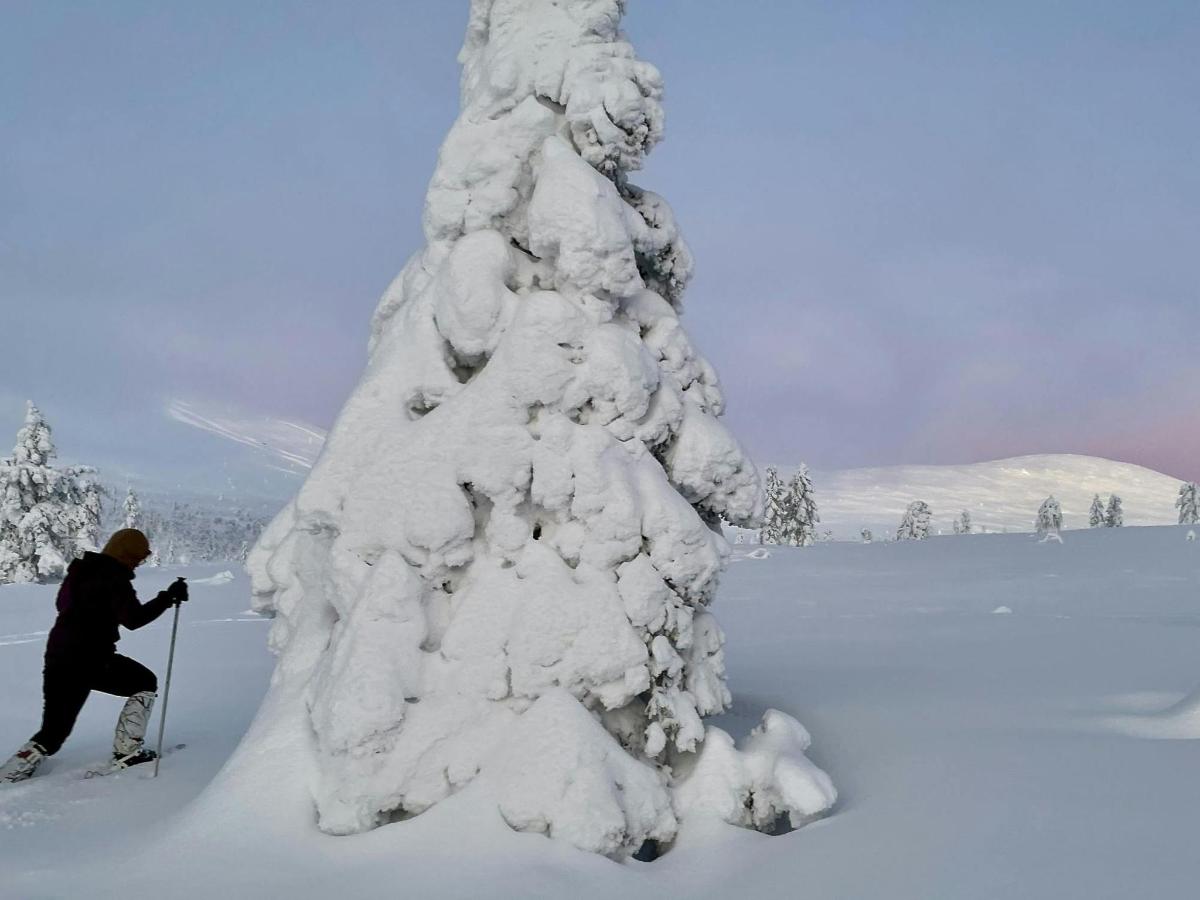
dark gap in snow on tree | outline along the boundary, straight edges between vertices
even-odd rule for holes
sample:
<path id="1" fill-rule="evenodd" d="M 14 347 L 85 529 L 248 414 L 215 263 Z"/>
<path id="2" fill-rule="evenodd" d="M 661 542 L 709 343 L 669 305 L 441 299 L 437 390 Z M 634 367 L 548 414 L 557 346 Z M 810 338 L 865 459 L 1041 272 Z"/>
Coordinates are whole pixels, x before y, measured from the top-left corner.
<path id="1" fill-rule="evenodd" d="M 538 93 L 533 96 L 537 102 L 557 115 L 565 115 L 566 109 L 564 105 L 543 94 Z"/>

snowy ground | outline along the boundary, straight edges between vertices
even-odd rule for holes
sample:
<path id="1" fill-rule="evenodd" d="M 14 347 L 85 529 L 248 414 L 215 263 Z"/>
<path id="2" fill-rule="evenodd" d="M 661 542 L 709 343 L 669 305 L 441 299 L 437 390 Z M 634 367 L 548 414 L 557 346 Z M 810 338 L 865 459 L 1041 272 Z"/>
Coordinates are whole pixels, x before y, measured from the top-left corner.
<path id="1" fill-rule="evenodd" d="M 746 559 L 744 546 L 728 574 L 717 611 L 728 633 L 727 657 L 737 706 L 724 724 L 733 731 L 750 727 L 767 705 L 795 714 L 814 734 L 813 758 L 832 775 L 843 795 L 832 817 L 789 835 L 770 838 L 733 829 L 683 834 L 677 847 L 656 863 L 620 866 L 535 836 L 511 833 L 469 789 L 420 817 L 353 838 L 321 837 L 302 812 L 282 809 L 247 785 L 237 810 L 199 798 L 254 716 L 273 666 L 263 644 L 268 624 L 245 612 L 249 589 L 242 575 L 223 584 L 196 585 L 183 615 L 169 723 L 170 741 L 187 741 L 189 748 L 167 759 L 157 782 L 136 771 L 85 782 L 81 773 L 106 755 L 119 700 L 95 694 L 66 748 L 36 781 L 0 790 L 0 899 L 143 897 L 466 897 L 791 897 L 911 900 L 990 898 L 1194 898 L 1200 890 L 1200 858 L 1193 847 L 1200 814 L 1200 715 L 1188 704 L 1164 714 L 1200 682 L 1200 542 L 1185 542 L 1185 529 L 1164 527 L 1071 532 L 1063 545 L 1039 544 L 1026 534 L 935 538 L 923 544 L 831 544 Z M 0 587 L 0 752 L 18 746 L 36 726 L 41 647 L 52 615 L 52 588 Z M 164 672 L 169 623 L 166 619 L 123 640 L 121 649 Z M 144 596 L 181 573 L 159 569 L 138 576 Z M 222 571 L 210 567 L 182 572 L 197 580 Z"/>

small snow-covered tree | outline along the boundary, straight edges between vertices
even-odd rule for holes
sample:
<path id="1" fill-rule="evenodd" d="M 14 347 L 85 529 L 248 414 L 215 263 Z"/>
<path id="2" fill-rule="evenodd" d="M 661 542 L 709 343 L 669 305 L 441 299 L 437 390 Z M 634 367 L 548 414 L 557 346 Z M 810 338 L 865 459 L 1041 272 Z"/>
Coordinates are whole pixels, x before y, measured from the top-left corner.
<path id="1" fill-rule="evenodd" d="M 280 658 L 264 708 L 230 769 L 259 789 L 288 794 L 329 833 L 353 833 L 426 810 L 475 780 L 511 828 L 545 833 L 612 857 L 625 858 L 648 840 L 670 842 L 683 820 L 711 817 L 761 828 L 783 813 L 799 825 L 834 799 L 828 779 L 803 758 L 809 739 L 799 723 L 773 710 L 742 744 L 702 720 L 729 707 L 720 630 L 709 609 L 728 550 L 719 525 L 758 526 L 762 502 L 755 467 L 721 421 L 725 402 L 713 369 L 695 350 L 681 324 L 680 303 L 693 263 L 667 203 L 629 180 L 662 132 L 661 77 L 637 57 L 620 28 L 622 0 L 474 0 L 463 50 L 462 110 L 441 150 L 424 209 L 426 243 L 384 295 L 374 317 L 367 368 L 298 495 L 267 529 L 247 560 L 258 608 L 276 614 L 271 641 Z M 281 746 L 296 757 L 283 767 L 275 760 Z"/>
<path id="2" fill-rule="evenodd" d="M 140 529 L 142 525 L 142 511 L 139 499 L 133 488 L 129 487 L 122 507 L 123 515 L 123 528 L 134 529 Z"/>
<path id="3" fill-rule="evenodd" d="M 973 528 L 970 512 L 964 509 L 959 516 L 953 521 L 953 533 L 958 535 L 971 533 Z"/>
<path id="4" fill-rule="evenodd" d="M 1051 495 L 1040 505 L 1035 522 L 1036 533 L 1043 536 L 1052 534 L 1057 535 L 1061 531 L 1063 522 L 1061 507 L 1060 503 Z"/>
<path id="5" fill-rule="evenodd" d="M 94 549 L 98 540 L 101 511 L 101 489 L 93 476 L 95 470 L 87 466 L 55 467 L 52 463 L 56 455 L 51 429 L 33 402 L 27 405 L 26 418 L 11 456 L 0 460 L 0 582 L 29 582 L 61 577 L 70 561 L 85 550 Z"/>
<path id="6" fill-rule="evenodd" d="M 915 540 L 923 540 L 928 537 L 932 515 L 930 507 L 923 501 L 913 501 L 908 507 L 896 532 L 896 541 Z"/>
<path id="7" fill-rule="evenodd" d="M 781 543 L 793 546 L 806 547 L 813 545 L 817 540 L 816 525 L 820 520 L 815 500 L 813 485 L 806 465 L 802 463 L 790 480 L 784 495 L 783 511 L 784 517 Z"/>
<path id="8" fill-rule="evenodd" d="M 869 529 L 865 528 L 860 532 L 861 538 L 863 543 L 873 543 L 873 532 Z"/>
<path id="9" fill-rule="evenodd" d="M 1121 527 L 1123 524 L 1123 517 L 1122 502 L 1120 496 L 1113 494 L 1110 498 L 1105 514 L 1104 523 L 1106 527 Z"/>
<path id="10" fill-rule="evenodd" d="M 760 539 L 760 543 L 766 545 L 776 545 L 785 543 L 785 535 L 789 514 L 789 493 L 785 484 L 779 476 L 776 467 L 767 467 L 765 471 L 765 482 L 763 491 L 764 509 Z"/>
<path id="11" fill-rule="evenodd" d="M 1105 526 L 1106 522 L 1106 515 L 1104 503 L 1101 499 L 1099 494 L 1095 494 L 1089 512 L 1089 527 L 1095 528 Z"/>
<path id="12" fill-rule="evenodd" d="M 1175 504 L 1179 511 L 1179 524 L 1186 525 L 1200 524 L 1200 485 L 1191 482 L 1182 484 L 1179 490 L 1179 496 Z"/>

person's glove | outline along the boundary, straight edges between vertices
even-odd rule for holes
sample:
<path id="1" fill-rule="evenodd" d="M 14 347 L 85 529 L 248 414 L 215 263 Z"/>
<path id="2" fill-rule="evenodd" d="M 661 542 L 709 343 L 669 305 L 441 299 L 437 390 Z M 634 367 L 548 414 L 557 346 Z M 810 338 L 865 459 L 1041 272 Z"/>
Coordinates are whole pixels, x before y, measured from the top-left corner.
<path id="1" fill-rule="evenodd" d="M 168 597 L 173 604 L 177 606 L 189 599 L 188 592 L 188 587 L 186 582 L 181 576 L 169 586 L 166 591 Z"/>

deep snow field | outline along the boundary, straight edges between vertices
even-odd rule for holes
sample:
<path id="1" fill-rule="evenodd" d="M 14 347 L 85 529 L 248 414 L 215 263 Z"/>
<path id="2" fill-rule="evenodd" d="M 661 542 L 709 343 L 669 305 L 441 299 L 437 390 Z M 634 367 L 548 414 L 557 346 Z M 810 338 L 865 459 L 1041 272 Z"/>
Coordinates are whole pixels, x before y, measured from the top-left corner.
<path id="1" fill-rule="evenodd" d="M 831 817 L 777 838 L 726 827 L 702 833 L 685 829 L 675 847 L 657 862 L 620 865 L 535 835 L 513 833 L 471 787 L 419 817 L 355 837 L 323 837 L 303 810 L 287 810 L 251 786 L 202 797 L 254 716 L 274 666 L 265 644 L 268 623 L 248 611 L 249 587 L 243 574 L 223 580 L 223 567 L 143 570 L 136 583 L 145 598 L 182 573 L 193 579 L 192 601 L 184 607 L 168 721 L 168 743 L 186 741 L 188 748 L 165 759 L 157 781 L 138 770 L 86 781 L 82 773 L 107 756 L 120 699 L 93 694 L 70 741 L 34 781 L 0 789 L 0 899 L 26 900 L 70 898 L 587 897 L 744 897 L 907 900 L 990 898 L 1194 898 L 1200 895 L 1200 712 L 1182 700 L 1200 681 L 1200 542 L 1186 542 L 1186 528 L 1158 527 L 1066 532 L 1061 546 L 1014 533 L 933 538 L 921 544 L 824 544 L 803 550 L 738 546 L 715 610 L 728 636 L 726 651 L 735 707 L 722 724 L 737 736 L 756 723 L 764 707 L 776 707 L 797 716 L 814 735 L 811 757 L 832 776 L 842 795 Z M 0 587 L 0 754 L 12 751 L 36 729 L 40 707 L 40 656 L 53 613 L 53 587 Z M 170 615 L 122 640 L 121 650 L 165 673 Z"/>

